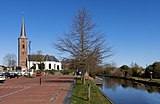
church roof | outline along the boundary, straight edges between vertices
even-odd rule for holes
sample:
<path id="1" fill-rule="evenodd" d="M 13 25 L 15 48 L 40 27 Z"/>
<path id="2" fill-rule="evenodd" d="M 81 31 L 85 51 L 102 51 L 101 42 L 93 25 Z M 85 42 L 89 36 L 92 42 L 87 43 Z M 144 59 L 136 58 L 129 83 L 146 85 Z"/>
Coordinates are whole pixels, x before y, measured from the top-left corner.
<path id="1" fill-rule="evenodd" d="M 21 29 L 20 38 L 26 38 L 26 34 L 24 21 L 24 17 L 22 18 L 22 22 Z"/>
<path id="2" fill-rule="evenodd" d="M 60 61 L 53 56 L 47 55 L 46 55 L 44 59 L 44 61 L 53 61 L 58 62 Z"/>
<path id="3" fill-rule="evenodd" d="M 42 61 L 50 61 L 59 62 L 59 60 L 53 56 L 49 55 L 39 55 L 41 56 L 35 55 L 28 55 L 29 60 L 32 61 L 36 61 L 40 59 Z"/>

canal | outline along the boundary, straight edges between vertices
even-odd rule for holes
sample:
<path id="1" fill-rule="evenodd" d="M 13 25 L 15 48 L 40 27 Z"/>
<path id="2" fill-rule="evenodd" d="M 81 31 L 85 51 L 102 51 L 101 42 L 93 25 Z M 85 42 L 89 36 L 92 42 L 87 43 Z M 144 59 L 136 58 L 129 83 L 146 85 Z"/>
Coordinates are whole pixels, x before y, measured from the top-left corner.
<path id="1" fill-rule="evenodd" d="M 106 95 L 112 100 L 114 104 L 160 104 L 160 86 L 158 87 L 145 85 L 141 83 L 134 82 L 127 80 L 122 79 L 110 78 L 106 77 L 108 78 L 104 78 L 103 83 L 102 90 L 104 93 Z"/>

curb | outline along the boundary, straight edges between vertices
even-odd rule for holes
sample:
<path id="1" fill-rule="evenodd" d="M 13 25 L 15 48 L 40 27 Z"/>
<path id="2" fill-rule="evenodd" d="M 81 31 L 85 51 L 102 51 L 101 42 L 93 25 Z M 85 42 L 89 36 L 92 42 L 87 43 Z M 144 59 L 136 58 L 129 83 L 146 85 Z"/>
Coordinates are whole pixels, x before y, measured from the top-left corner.
<path id="1" fill-rule="evenodd" d="M 74 81 L 76 80 L 72 79 L 70 86 L 67 93 L 63 102 L 63 104 L 71 104 L 71 99 L 72 93 L 74 86 Z"/>
<path id="2" fill-rule="evenodd" d="M 101 89 L 102 88 L 98 87 L 96 83 L 93 84 L 100 90 L 102 94 L 110 103 L 110 104 L 114 104 L 112 100 L 105 94 L 104 93 Z M 99 77 L 96 76 L 97 79 L 101 81 L 103 81 L 103 79 Z"/>

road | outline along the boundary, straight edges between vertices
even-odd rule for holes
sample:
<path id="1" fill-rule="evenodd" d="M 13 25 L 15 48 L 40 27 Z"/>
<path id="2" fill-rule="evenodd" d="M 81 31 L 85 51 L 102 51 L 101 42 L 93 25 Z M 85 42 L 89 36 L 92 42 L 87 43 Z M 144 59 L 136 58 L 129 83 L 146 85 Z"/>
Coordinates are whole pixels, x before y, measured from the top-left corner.
<path id="1" fill-rule="evenodd" d="M 43 77 L 28 78 L 23 77 L 17 78 L 8 79 L 2 84 L 0 84 L 0 104 L 62 104 L 62 103 L 64 100 L 71 83 L 71 81 L 73 77 L 60 77 L 51 76 L 47 77 Z M 40 78 L 42 82 L 40 86 Z"/>

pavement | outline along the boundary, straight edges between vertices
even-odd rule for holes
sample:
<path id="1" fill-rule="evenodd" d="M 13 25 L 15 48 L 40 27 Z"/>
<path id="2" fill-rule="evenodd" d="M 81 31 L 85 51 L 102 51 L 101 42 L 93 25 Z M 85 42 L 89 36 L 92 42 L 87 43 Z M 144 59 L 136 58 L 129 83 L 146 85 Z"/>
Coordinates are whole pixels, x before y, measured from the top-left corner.
<path id="1" fill-rule="evenodd" d="M 72 86 L 73 86 L 73 78 L 75 77 L 69 76 L 40 76 L 42 77 L 28 78 L 23 77 L 17 78 L 8 79 L 2 84 L 0 84 L 0 104 L 69 104 L 70 102 Z M 40 80 L 41 78 L 41 82 L 40 84 Z"/>

